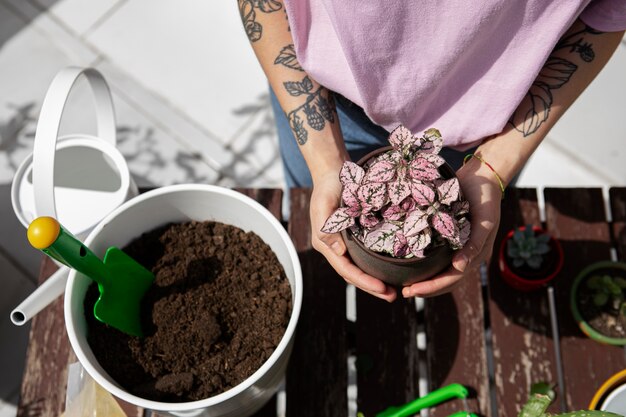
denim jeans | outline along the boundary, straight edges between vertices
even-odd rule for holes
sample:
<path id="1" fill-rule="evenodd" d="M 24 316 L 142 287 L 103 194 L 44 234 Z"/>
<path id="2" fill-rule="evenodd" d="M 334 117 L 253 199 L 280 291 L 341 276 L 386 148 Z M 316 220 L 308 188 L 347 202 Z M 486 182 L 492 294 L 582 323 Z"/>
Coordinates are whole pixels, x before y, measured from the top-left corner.
<path id="1" fill-rule="evenodd" d="M 389 134 L 384 128 L 375 124 L 369 119 L 361 108 L 339 94 L 335 94 L 335 100 L 337 112 L 345 145 L 351 159 L 355 162 L 370 152 L 384 146 L 389 146 L 388 138 Z M 281 108 L 275 95 L 270 89 L 271 100 L 276 122 L 279 140 L 279 145 L 287 188 L 302 187 L 312 187 L 312 182 L 309 171 L 289 124 L 287 117 Z M 473 152 L 473 149 L 463 152 L 453 150 L 445 147 L 440 154 L 455 171 L 462 165 L 464 155 Z"/>

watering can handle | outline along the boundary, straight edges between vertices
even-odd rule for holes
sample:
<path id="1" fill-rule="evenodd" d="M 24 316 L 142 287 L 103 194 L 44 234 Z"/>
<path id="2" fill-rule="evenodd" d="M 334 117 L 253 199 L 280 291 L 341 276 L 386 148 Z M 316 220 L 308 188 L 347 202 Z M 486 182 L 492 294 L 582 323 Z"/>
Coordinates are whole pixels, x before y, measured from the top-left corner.
<path id="1" fill-rule="evenodd" d="M 33 153 L 33 180 L 35 211 L 39 216 L 57 217 L 55 204 L 54 187 L 54 170 L 56 146 L 62 114 L 70 92 L 79 77 L 83 74 L 89 82 L 95 99 L 97 122 L 97 136 L 112 145 L 116 146 L 116 134 L 114 110 L 110 91 L 103 76 L 96 70 L 92 68 L 68 67 L 63 69 L 55 76 L 47 92 L 43 102 L 36 130 Z"/>

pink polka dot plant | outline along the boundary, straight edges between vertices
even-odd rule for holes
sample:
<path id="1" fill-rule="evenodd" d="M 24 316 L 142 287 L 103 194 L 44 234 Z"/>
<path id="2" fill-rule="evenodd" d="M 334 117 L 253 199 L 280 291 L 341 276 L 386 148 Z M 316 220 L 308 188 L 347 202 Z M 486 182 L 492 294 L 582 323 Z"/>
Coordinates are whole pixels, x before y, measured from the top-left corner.
<path id="1" fill-rule="evenodd" d="M 458 178 L 444 178 L 439 168 L 446 162 L 439 154 L 444 144 L 438 129 L 427 129 L 420 138 L 401 125 L 390 133 L 389 140 L 391 149 L 368 160 L 361 166 L 349 161 L 345 162 L 340 173 L 340 180 L 342 184 L 342 204 L 327 220 L 321 230 L 326 233 L 336 233 L 346 229 L 368 249 L 397 258 L 423 258 L 428 256 L 429 249 L 446 244 L 455 250 L 463 247 L 470 235 L 469 202 L 463 199 Z"/>

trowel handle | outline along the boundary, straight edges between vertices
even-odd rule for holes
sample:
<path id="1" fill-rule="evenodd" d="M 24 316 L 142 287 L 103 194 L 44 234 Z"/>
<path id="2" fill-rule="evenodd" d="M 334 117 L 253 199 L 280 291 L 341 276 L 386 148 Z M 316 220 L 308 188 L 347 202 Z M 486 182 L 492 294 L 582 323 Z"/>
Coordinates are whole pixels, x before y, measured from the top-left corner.
<path id="1" fill-rule="evenodd" d="M 100 288 L 109 277 L 107 277 L 107 271 L 102 261 L 88 248 L 70 233 L 63 228 L 55 218 L 45 216 L 37 218 L 30 223 L 27 233 L 30 244 L 52 258 L 78 271 L 97 282 Z"/>
<path id="2" fill-rule="evenodd" d="M 376 417 L 407 417 L 417 414 L 420 410 L 437 405 L 454 398 L 467 398 L 468 394 L 468 390 L 462 385 L 457 383 L 453 383 L 433 391 L 426 395 L 402 406 L 398 407 L 392 407 L 376 415 Z"/>

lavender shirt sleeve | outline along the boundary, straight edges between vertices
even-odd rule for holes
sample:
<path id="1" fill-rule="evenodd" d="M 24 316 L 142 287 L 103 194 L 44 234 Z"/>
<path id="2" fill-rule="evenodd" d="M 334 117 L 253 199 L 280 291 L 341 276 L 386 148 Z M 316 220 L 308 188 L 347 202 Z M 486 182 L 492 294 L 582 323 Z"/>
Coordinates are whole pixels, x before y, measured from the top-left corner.
<path id="1" fill-rule="evenodd" d="M 609 32 L 621 31 L 626 29 L 626 0 L 593 0 L 583 11 L 580 16 L 581 20 L 586 24 L 595 29 L 600 31 Z"/>

